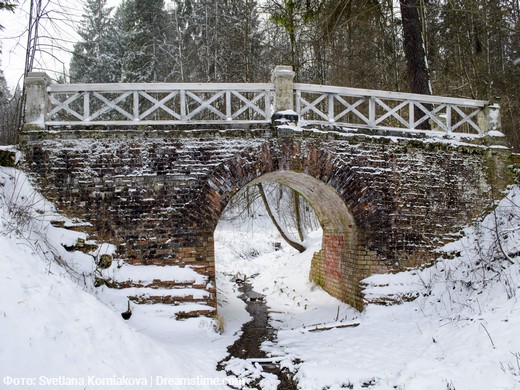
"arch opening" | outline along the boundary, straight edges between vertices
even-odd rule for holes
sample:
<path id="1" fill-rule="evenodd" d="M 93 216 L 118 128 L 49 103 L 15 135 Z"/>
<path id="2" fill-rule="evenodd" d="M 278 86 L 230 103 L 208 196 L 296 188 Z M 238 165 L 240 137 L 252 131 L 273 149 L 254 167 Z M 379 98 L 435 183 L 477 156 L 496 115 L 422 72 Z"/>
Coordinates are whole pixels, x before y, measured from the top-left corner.
<path id="1" fill-rule="evenodd" d="M 362 299 L 359 283 L 362 265 L 359 261 L 359 242 L 358 231 L 354 218 L 341 197 L 331 186 L 309 175 L 300 172 L 288 171 L 275 171 L 260 176 L 251 181 L 239 191 L 235 191 L 234 199 L 249 188 L 260 183 L 275 183 L 293 191 L 303 198 L 305 203 L 312 209 L 321 228 L 321 233 L 319 237 L 314 233 L 310 235 L 310 241 L 305 244 L 310 246 L 305 256 L 312 256 L 310 263 L 310 269 L 305 277 L 324 289 L 330 295 L 358 309 L 362 309 Z M 219 261 L 219 248 L 215 248 L 217 270 Z M 227 211 L 223 211 L 219 220 L 224 216 Z M 256 242 L 261 246 L 267 243 Z M 229 200 L 229 204 L 233 204 L 233 200 Z M 218 239 L 218 233 L 214 236 Z M 308 253 L 313 250 L 313 254 Z"/>

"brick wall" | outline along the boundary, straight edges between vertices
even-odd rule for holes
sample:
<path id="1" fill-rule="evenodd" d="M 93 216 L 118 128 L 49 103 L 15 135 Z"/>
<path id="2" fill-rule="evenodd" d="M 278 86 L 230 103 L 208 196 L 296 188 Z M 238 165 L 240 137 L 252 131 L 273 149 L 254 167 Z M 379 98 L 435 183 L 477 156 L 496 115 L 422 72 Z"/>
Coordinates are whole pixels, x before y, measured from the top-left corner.
<path id="1" fill-rule="evenodd" d="M 483 146 L 357 135 L 342 136 L 308 131 L 296 133 L 289 137 L 277 137 L 276 130 L 266 128 L 253 130 L 129 131 L 34 132 L 23 134 L 24 166 L 34 177 L 45 195 L 67 214 L 85 219 L 94 224 L 98 238 L 115 243 L 118 247 L 118 256 L 133 264 L 183 265 L 190 266 L 214 280 L 213 231 L 226 204 L 237 191 L 255 180 L 272 180 L 288 185 L 302 194 L 316 210 L 324 229 L 322 250 L 314 256 L 311 277 L 333 295 L 361 309 L 362 301 L 359 280 L 375 272 L 391 272 L 427 263 L 435 259 L 432 249 L 455 238 L 460 230 L 489 206 L 495 189 L 502 189 L 511 177 L 507 169 L 509 150 L 488 148 Z"/>

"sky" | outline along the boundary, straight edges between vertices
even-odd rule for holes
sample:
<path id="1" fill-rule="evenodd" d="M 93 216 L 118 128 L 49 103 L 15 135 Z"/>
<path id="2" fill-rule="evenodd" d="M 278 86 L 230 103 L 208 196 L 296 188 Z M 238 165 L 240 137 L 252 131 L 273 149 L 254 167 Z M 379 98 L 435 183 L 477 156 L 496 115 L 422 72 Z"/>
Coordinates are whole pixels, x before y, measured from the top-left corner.
<path id="1" fill-rule="evenodd" d="M 78 37 L 75 31 L 81 19 L 83 8 L 81 0 L 42 0 L 47 14 L 54 21 L 44 20 L 41 26 L 41 35 L 47 37 L 40 40 L 46 53 L 40 58 L 35 66 L 36 70 L 46 70 L 54 79 L 65 72 L 70 61 L 72 47 Z M 0 12 L 0 22 L 5 28 L 0 34 L 0 40 L 2 48 L 2 53 L 0 57 L 1 68 L 9 85 L 12 89 L 22 80 L 25 58 L 25 50 L 27 38 L 25 31 L 27 27 L 30 4 L 31 0 L 19 0 L 19 5 L 14 13 L 6 11 Z M 117 6 L 121 0 L 107 0 L 108 6 Z M 54 45 L 51 45 L 50 37 L 54 39 Z"/>

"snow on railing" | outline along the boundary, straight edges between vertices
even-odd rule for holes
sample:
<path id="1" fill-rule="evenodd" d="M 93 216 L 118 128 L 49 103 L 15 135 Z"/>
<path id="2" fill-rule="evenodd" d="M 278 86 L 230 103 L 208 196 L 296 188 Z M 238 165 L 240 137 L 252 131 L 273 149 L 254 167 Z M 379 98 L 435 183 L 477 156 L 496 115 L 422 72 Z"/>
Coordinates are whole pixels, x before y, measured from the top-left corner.
<path id="1" fill-rule="evenodd" d="M 499 106 L 485 101 L 382 91 L 293 83 L 294 73 L 290 67 L 279 66 L 274 70 L 272 83 L 227 83 L 215 84 L 179 83 L 50 84 L 46 73 L 32 73 L 26 78 L 27 96 L 25 129 L 40 129 L 64 126 L 107 126 L 207 124 L 222 123 L 266 123 L 286 117 L 299 119 L 299 124 L 336 125 L 340 128 L 344 127 L 423 132 L 459 133 L 479 137 L 493 130 L 500 130 Z"/>

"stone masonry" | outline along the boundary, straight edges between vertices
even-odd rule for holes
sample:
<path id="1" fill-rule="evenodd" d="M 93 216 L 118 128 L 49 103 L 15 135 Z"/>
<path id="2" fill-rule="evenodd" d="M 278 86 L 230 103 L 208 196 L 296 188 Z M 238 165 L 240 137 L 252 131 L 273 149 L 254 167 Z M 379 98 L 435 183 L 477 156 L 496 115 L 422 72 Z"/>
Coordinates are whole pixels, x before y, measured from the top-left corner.
<path id="1" fill-rule="evenodd" d="M 364 306 L 360 280 L 374 273 L 394 272 L 432 262 L 438 256 L 431 250 L 456 238 L 461 229 L 489 208 L 510 180 L 510 149 L 452 142 L 356 134 L 325 133 L 309 130 L 295 132 L 259 125 L 255 128 L 222 128 L 182 130 L 164 129 L 90 129 L 50 131 L 46 130 L 29 130 L 21 134 L 25 169 L 34 177 L 42 192 L 66 214 L 84 219 L 94 224 L 96 238 L 114 243 L 118 249 L 117 256 L 132 264 L 178 265 L 192 268 L 207 277 L 211 304 L 215 304 L 215 266 L 213 233 L 222 211 L 236 192 L 250 184 L 261 181 L 280 182 L 298 191 L 315 209 L 324 231 L 321 251 L 314 255 L 310 278 L 332 295 L 360 309 Z"/>

